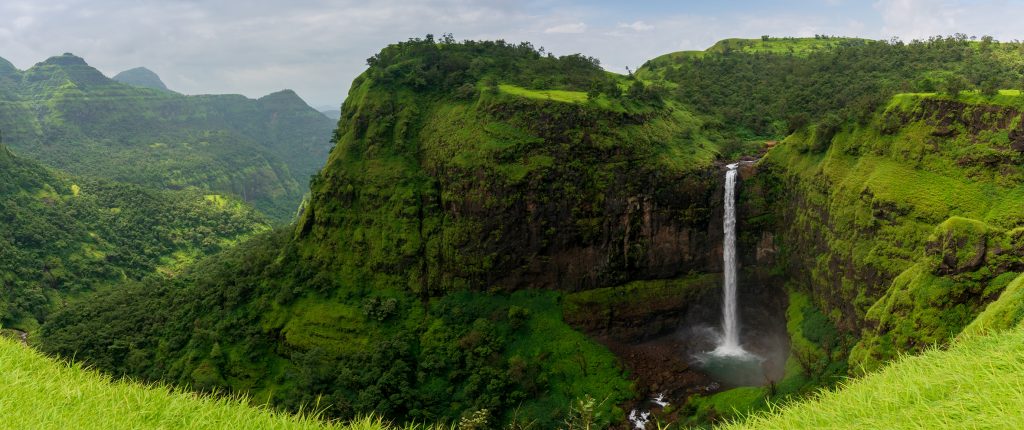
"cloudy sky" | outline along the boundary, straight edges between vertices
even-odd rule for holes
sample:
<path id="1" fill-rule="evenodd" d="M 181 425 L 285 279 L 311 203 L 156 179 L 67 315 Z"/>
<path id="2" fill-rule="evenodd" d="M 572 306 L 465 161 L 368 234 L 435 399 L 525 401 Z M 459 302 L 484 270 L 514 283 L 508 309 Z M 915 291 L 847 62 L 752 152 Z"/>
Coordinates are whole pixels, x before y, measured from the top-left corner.
<path id="1" fill-rule="evenodd" d="M 384 0 L 201 1 L 183 0 L 0 0 L 0 55 L 23 70 L 48 57 L 65 52 L 75 53 L 109 76 L 127 68 L 145 66 L 157 72 L 171 89 L 188 94 L 213 93 L 239 93 L 255 98 L 283 88 L 293 88 L 314 107 L 339 106 L 352 79 L 365 68 L 365 60 L 387 43 L 430 34 L 453 33 L 457 39 L 503 39 L 514 42 L 529 41 L 557 54 L 582 53 L 599 58 L 606 69 L 617 72 L 636 67 L 651 57 L 678 50 L 704 49 L 720 39 L 728 37 L 843 35 L 880 39 L 898 37 L 907 40 L 941 34 L 993 35 L 1000 40 L 1024 39 L 1024 0 L 904 0 L 722 1 L 657 0 L 649 1 L 426 0 L 414 1 Z"/>

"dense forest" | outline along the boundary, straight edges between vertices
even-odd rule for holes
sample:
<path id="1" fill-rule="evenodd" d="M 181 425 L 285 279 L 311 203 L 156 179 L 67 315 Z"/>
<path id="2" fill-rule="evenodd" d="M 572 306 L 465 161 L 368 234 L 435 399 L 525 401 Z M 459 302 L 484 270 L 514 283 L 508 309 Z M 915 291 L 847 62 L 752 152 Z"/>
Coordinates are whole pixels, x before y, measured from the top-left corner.
<path id="1" fill-rule="evenodd" d="M 1024 45 L 956 35 L 906 43 L 830 37 L 727 39 L 704 51 L 679 52 L 652 59 L 634 73 L 615 75 L 584 54 L 556 56 L 525 42 L 458 41 L 448 35 L 392 43 L 371 57 L 351 86 L 319 171 L 309 159 L 319 151 L 311 130 L 320 126 L 293 92 L 280 92 L 255 101 L 224 96 L 182 96 L 160 88 L 148 73 L 134 72 L 145 89 L 110 81 L 73 56 L 55 57 L 23 73 L 0 62 L 0 95 L 11 99 L 1 121 L 21 143 L 17 155 L 0 147 L 0 216 L 3 287 L 0 322 L 32 333 L 34 346 L 57 357 L 71 357 L 113 376 L 172 384 L 207 393 L 241 394 L 284 410 L 344 421 L 371 415 L 402 423 L 451 423 L 461 428 L 629 428 L 648 409 L 648 426 L 709 426 L 792 403 L 778 415 L 753 417 L 751 425 L 813 428 L 867 422 L 878 407 L 863 395 L 881 384 L 899 384 L 887 410 L 908 409 L 937 424 L 957 421 L 916 404 L 912 387 L 927 386 L 936 369 L 900 355 L 921 353 L 989 382 L 1015 376 L 1013 343 L 1024 320 L 1019 290 L 1024 280 Z M 747 346 L 764 361 L 763 384 L 730 384 L 690 357 L 703 340 L 687 328 L 720 323 L 726 169 L 735 171 L 737 249 Z M 282 117 L 258 133 L 273 135 L 272 143 L 254 138 L 243 117 L 261 109 L 289 110 L 308 121 Z M 37 92 L 59 107 L 35 122 L 18 123 Z M 116 153 L 149 159 L 144 172 L 113 163 L 75 164 Z M 828 409 L 808 410 L 807 396 L 865 374 L 864 380 L 812 400 Z M 71 177 L 22 158 L 22 153 L 70 170 Z M 315 172 L 299 209 L 306 183 L 289 171 Z M 269 229 L 246 200 L 279 222 Z M 106 103 L 110 116 L 92 117 L 94 103 Z M 974 348 L 985 361 L 972 364 L 965 352 Z M 246 174 L 240 189 L 227 172 Z M 834 418 L 842 403 L 854 417 Z M 998 406 L 972 404 L 985 416 Z M 167 130 L 196 122 L 182 135 Z M 1010 393 L 997 384 L 985 392 Z"/>
<path id="2" fill-rule="evenodd" d="M 707 114 L 713 118 L 708 125 L 723 127 L 731 132 L 733 139 L 779 139 L 813 123 L 834 130 L 849 121 L 865 122 L 895 94 L 913 92 L 955 94 L 963 90 L 975 89 L 992 96 L 998 89 L 1024 89 L 1024 47 L 1020 44 L 998 42 L 989 37 L 975 41 L 962 34 L 908 42 L 834 38 L 804 39 L 724 40 L 705 52 L 677 52 L 648 61 L 636 73 L 641 79 L 664 83 L 666 94 L 695 111 Z"/>
<path id="3" fill-rule="evenodd" d="M 216 252 L 268 228 L 266 219 L 242 203 L 223 196 L 192 191 L 175 192 L 149 189 L 102 180 L 76 178 L 47 168 L 13 154 L 0 144 L 0 262 L 3 289 L 0 293 L 0 324 L 6 327 L 34 331 L 50 312 L 60 309 L 83 294 L 104 287 L 115 288 L 128 280 L 138 280 L 157 273 L 174 274 L 199 256 Z"/>

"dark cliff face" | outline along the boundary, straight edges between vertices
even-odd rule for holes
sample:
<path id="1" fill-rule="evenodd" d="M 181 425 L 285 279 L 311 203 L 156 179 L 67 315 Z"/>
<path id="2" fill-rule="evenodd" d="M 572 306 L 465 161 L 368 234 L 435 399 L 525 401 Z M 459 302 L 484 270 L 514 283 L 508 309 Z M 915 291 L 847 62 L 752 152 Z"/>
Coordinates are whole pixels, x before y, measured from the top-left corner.
<path id="1" fill-rule="evenodd" d="M 707 272 L 721 265 L 709 252 L 722 232 L 712 217 L 713 208 L 708 204 L 716 192 L 716 179 L 711 172 L 698 172 L 678 177 L 630 177 L 619 171 L 607 187 L 595 188 L 589 192 L 599 195 L 603 201 L 589 198 L 574 200 L 566 196 L 550 198 L 553 191 L 544 185 L 521 190 L 523 197 L 513 202 L 497 216 L 485 210 L 475 211 L 469 207 L 453 207 L 448 216 L 458 213 L 459 218 L 481 223 L 484 237 L 499 234 L 502 240 L 469 245 L 467 251 L 486 255 L 499 253 L 502 257 L 484 282 L 503 289 L 542 288 L 576 291 L 617 285 L 631 280 L 673 278 L 693 271 Z M 583 188 L 587 185 L 566 181 L 561 184 Z M 625 183 L 636 184 L 628 189 Z"/>

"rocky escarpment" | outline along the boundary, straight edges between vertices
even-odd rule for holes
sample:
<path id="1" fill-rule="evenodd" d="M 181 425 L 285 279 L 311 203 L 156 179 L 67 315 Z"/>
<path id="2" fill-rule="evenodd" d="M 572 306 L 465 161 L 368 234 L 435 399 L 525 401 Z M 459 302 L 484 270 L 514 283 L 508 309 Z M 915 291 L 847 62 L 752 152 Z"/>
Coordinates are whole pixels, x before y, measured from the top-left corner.
<path id="1" fill-rule="evenodd" d="M 847 347 L 852 347 L 851 365 L 870 369 L 904 351 L 917 351 L 955 336 L 1022 269 L 1013 262 L 1021 257 L 1010 232 L 1024 224 L 1021 155 L 1015 139 L 1021 134 L 1021 112 L 1018 108 L 975 101 L 905 95 L 898 97 L 869 123 L 839 131 L 822 157 L 806 142 L 813 137 L 813 130 L 795 134 L 771 152 L 762 164 L 758 181 L 771 190 L 778 222 L 782 266 L 795 286 L 811 293 L 813 299 L 847 335 Z"/>
<path id="2" fill-rule="evenodd" d="M 693 168 L 677 164 L 665 154 L 673 134 L 683 132 L 666 111 L 650 111 L 636 114 L 612 112 L 588 105 L 525 99 L 503 94 L 483 94 L 477 104 L 401 104 L 396 94 L 369 90 L 362 98 L 357 87 L 344 109 L 339 144 L 322 176 L 315 180 L 309 206 L 297 229 L 299 238 L 345 250 L 331 256 L 332 262 L 364 272 L 385 286 L 399 280 L 424 295 L 465 288 L 513 290 L 527 287 L 576 291 L 614 286 L 638 279 L 672 278 L 692 272 L 715 271 L 721 262 L 706 251 L 720 241 L 720 217 L 714 215 L 721 179 L 716 167 Z M 388 128 L 369 118 L 393 118 Z M 333 236 L 341 231 L 362 231 L 366 234 Z"/>

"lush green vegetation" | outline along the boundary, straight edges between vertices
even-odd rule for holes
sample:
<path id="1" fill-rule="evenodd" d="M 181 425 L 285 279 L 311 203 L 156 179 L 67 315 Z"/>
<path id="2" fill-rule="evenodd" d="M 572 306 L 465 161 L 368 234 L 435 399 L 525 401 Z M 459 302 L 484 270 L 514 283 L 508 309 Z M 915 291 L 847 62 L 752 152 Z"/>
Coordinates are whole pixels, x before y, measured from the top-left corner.
<path id="1" fill-rule="evenodd" d="M 7 144 L 19 153 L 81 177 L 112 180 L 155 188 L 178 189 L 193 187 L 209 193 L 229 194 L 252 204 L 279 223 L 291 220 L 304 194 L 308 178 L 318 170 L 326 158 L 333 122 L 304 103 L 293 91 L 281 91 L 256 100 L 230 95 L 183 96 L 169 91 L 131 86 L 107 78 L 80 58 L 65 54 L 42 62 L 25 71 L 0 65 L 0 128 L 4 131 Z"/>
<path id="2" fill-rule="evenodd" d="M 497 424 L 525 420 L 549 428 L 573 413 L 573 405 L 592 397 L 597 422 L 604 425 L 624 419 L 618 403 L 633 397 L 632 387 L 609 352 L 564 323 L 559 293 L 535 290 L 623 284 L 644 260 L 644 248 L 611 245 L 628 238 L 630 226 L 601 226 L 607 211 L 622 211 L 628 195 L 650 193 L 644 182 L 623 186 L 625 175 L 650 174 L 650 181 L 680 181 L 675 187 L 702 186 L 698 169 L 710 165 L 715 153 L 696 138 L 696 121 L 632 88 L 624 79 L 602 72 L 593 61 L 577 56 L 554 58 L 522 45 L 485 42 L 458 43 L 426 39 L 395 44 L 369 60 L 370 68 L 355 82 L 344 107 L 329 164 L 312 182 L 311 197 L 295 228 L 274 231 L 200 263 L 174 279 L 153 279 L 105 292 L 53 316 L 41 333 L 43 349 L 82 360 L 113 373 L 186 384 L 201 390 L 227 389 L 294 410 L 318 402 L 329 417 L 350 418 L 371 412 L 402 421 L 454 421 L 483 412 Z M 598 277 L 589 269 L 558 278 L 549 276 L 558 268 L 528 268 L 537 254 L 553 255 L 582 245 L 614 255 Z M 704 198 L 681 199 L 668 195 L 650 197 L 703 223 L 707 214 L 691 207 Z M 541 94 L 574 94 L 573 104 L 504 90 L 539 84 Z M 591 88 L 610 103 L 589 103 Z"/>
<path id="3" fill-rule="evenodd" d="M 819 150 L 814 129 L 795 133 L 766 157 L 765 167 L 787 179 L 779 191 L 802 203 L 786 217 L 795 259 L 805 283 L 830 318 L 849 333 L 864 329 L 850 359 L 855 368 L 869 369 L 905 350 L 918 351 L 956 336 L 1020 269 L 1015 252 L 1017 237 L 1006 232 L 1024 224 L 1024 190 L 1020 186 L 1022 153 L 1013 148 L 1006 128 L 1020 111 L 1004 105 L 1012 94 L 993 96 L 1002 103 L 984 103 L 970 96 L 956 100 L 939 96 L 898 96 L 866 125 L 842 129 Z M 825 213 L 829 224 L 821 224 Z"/>
<path id="4" fill-rule="evenodd" d="M 604 335 L 614 318 L 646 323 L 644 312 L 680 311 L 717 283 L 706 255 L 711 253 L 723 158 L 756 152 L 765 138 L 781 138 L 742 183 L 744 263 L 767 259 L 774 266 L 748 268 L 789 291 L 788 326 L 792 346 L 784 380 L 767 387 L 747 387 L 694 397 L 675 412 L 683 425 L 747 414 L 856 374 L 872 372 L 906 352 L 922 352 L 960 336 L 966 344 L 993 348 L 992 363 L 1008 357 L 1001 340 L 975 340 L 976 335 L 1016 327 L 1024 314 L 1017 302 L 1024 268 L 1024 137 L 1020 91 L 992 89 L 1020 84 L 1021 45 L 955 37 L 908 43 L 828 38 L 724 41 L 704 53 L 679 53 L 653 60 L 633 76 L 610 75 L 585 55 L 556 57 L 523 43 L 456 41 L 447 36 L 395 43 L 368 60 L 369 69 L 354 82 L 343 108 L 327 166 L 311 180 L 309 196 L 294 225 L 271 231 L 191 265 L 176 277 L 132 278 L 53 314 L 39 334 L 43 350 L 80 359 L 112 374 L 251 395 L 259 401 L 296 411 L 315 403 L 327 417 L 348 419 L 373 413 L 402 422 L 484 420 L 492 424 L 555 426 L 587 404 L 597 428 L 623 420 L 619 405 L 637 394 L 611 353 L 566 324 Z M 871 377 L 910 384 L 935 369 L 905 361 L 917 374 Z M 203 204 L 224 209 L 224 200 L 203 195 Z M 270 99 L 287 104 L 288 93 Z"/>
<path id="5" fill-rule="evenodd" d="M 229 388 L 295 410 L 315 404 L 329 417 L 349 418 L 371 412 L 392 418 L 422 422 L 455 421 L 484 409 L 493 422 L 509 422 L 517 417 L 547 427 L 562 420 L 575 400 L 591 395 L 603 401 L 599 409 L 603 424 L 624 417 L 615 405 L 632 396 L 630 385 L 619 370 L 612 354 L 563 323 L 555 292 L 521 291 L 507 296 L 467 292 L 438 297 L 425 304 L 403 290 L 336 288 L 320 291 L 306 289 L 328 275 L 308 273 L 309 265 L 277 252 L 289 235 L 283 231 L 256 239 L 194 266 L 191 271 L 169 282 L 150 282 L 107 291 L 53 316 L 42 334 L 44 350 L 86 358 L 89 363 L 112 372 L 166 380 L 204 390 Z"/>
<path id="6" fill-rule="evenodd" d="M 0 337 L 0 416 L 5 427 L 23 429 L 83 428 L 102 430 L 111 429 L 325 429 L 350 430 L 387 430 L 393 427 L 381 419 L 361 418 L 343 424 L 323 422 L 314 416 L 293 416 L 255 405 L 249 400 L 199 395 L 181 389 L 155 385 L 145 385 L 128 381 L 114 381 L 109 377 L 85 368 L 80 364 L 71 365 L 50 359 L 11 340 Z M 441 429 L 446 427 L 409 426 L 411 430 Z"/>
<path id="7" fill-rule="evenodd" d="M 140 279 L 157 271 L 172 275 L 200 255 L 216 252 L 266 228 L 265 219 L 237 201 L 193 191 L 185 192 L 156 191 L 104 181 L 69 177 L 13 155 L 7 148 L 0 145 L 0 258 L 0 323 L 13 328 L 32 330 L 53 309 L 63 307 L 80 294 L 107 285 L 116 285 L 130 279 Z"/>
<path id="8" fill-rule="evenodd" d="M 752 429 L 775 428 L 781 429 L 864 428 L 918 429 L 923 428 L 1016 428 L 1024 425 L 1024 418 L 1019 407 L 1024 398 L 1020 375 L 1024 370 L 1024 329 L 1015 329 L 1002 334 L 974 337 L 958 342 L 948 351 L 931 350 L 917 357 L 904 357 L 879 372 L 847 383 L 842 387 L 818 394 L 812 400 L 798 403 L 724 427 L 731 429 Z"/>
<path id="9" fill-rule="evenodd" d="M 1024 63 L 1024 44 L 1002 43 L 986 37 L 977 43 L 963 35 L 905 42 L 898 41 L 879 41 L 826 37 L 804 39 L 772 38 L 765 40 L 727 39 L 699 54 L 689 53 L 670 54 L 650 61 L 637 71 L 637 76 L 646 81 L 659 82 L 670 88 L 666 96 L 707 117 L 707 123 L 722 127 L 724 133 L 741 139 L 753 137 L 781 138 L 812 123 L 819 123 L 819 127 L 834 128 L 846 120 L 865 121 L 894 94 L 904 92 L 931 92 L 975 88 L 992 95 L 999 89 L 1019 89 L 1024 83 L 1020 66 Z"/>

